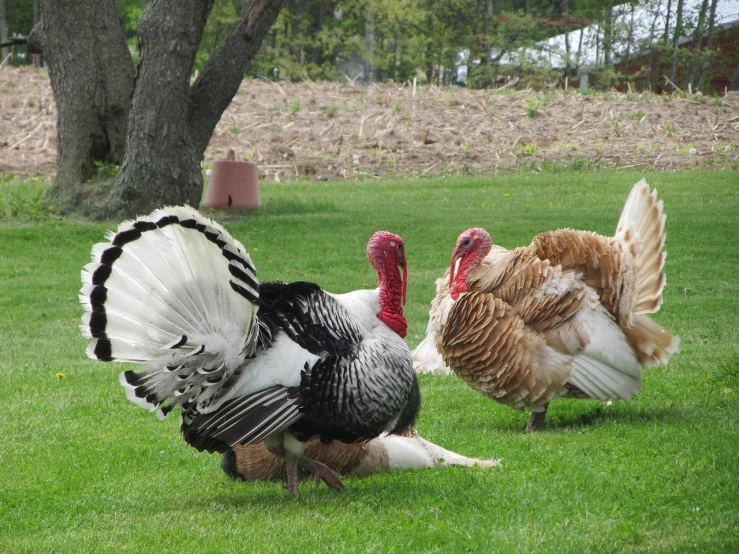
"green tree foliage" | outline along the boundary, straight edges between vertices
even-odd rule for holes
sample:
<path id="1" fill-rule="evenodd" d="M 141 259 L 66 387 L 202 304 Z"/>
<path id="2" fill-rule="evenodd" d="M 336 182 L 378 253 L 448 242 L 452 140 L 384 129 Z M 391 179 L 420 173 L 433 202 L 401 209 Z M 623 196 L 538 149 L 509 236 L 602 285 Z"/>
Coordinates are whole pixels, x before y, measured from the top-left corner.
<path id="1" fill-rule="evenodd" d="M 737 64 L 736 55 L 710 46 L 700 49 L 674 48 L 679 37 L 694 38 L 713 33 L 716 0 L 699 1 L 700 9 L 690 8 L 677 13 L 678 0 L 288 0 L 248 71 L 249 76 L 296 80 L 311 79 L 363 79 L 371 76 L 371 80 L 403 82 L 410 79 L 449 83 L 456 66 L 467 62 L 469 86 L 487 87 L 502 75 L 549 83 L 566 75 L 573 81 L 580 72 L 593 75 L 597 87 L 605 89 L 627 80 L 650 84 L 653 90 L 664 85 L 664 74 L 670 73 L 681 86 L 704 84 L 712 72 Z M 194 68 L 199 70 L 236 21 L 247 0 L 216 0 L 205 29 Z M 6 0 L 9 32 L 27 34 L 32 25 L 34 0 Z M 137 21 L 149 0 L 118 0 L 121 18 L 132 50 L 136 47 Z M 542 40 L 570 32 L 559 63 L 553 68 Z M 650 53 L 638 70 L 616 65 L 638 53 Z M 592 24 L 597 24 L 600 31 L 583 42 L 577 38 L 576 30 Z M 639 9 L 655 15 L 647 21 L 636 21 L 633 16 Z M 587 62 L 580 53 L 584 47 L 595 53 L 596 62 Z M 668 24 L 665 28 L 663 15 L 669 11 Z M 676 69 L 669 67 L 674 58 Z"/>
<path id="2" fill-rule="evenodd" d="M 135 42 L 136 38 L 137 26 L 138 20 L 143 10 L 146 0 L 118 0 L 119 11 L 126 38 L 129 43 Z"/>
<path id="3" fill-rule="evenodd" d="M 33 26 L 33 17 L 34 13 L 33 4 L 33 0 L 5 0 L 6 17 L 8 34 L 10 36 L 19 35 L 27 36 Z"/>

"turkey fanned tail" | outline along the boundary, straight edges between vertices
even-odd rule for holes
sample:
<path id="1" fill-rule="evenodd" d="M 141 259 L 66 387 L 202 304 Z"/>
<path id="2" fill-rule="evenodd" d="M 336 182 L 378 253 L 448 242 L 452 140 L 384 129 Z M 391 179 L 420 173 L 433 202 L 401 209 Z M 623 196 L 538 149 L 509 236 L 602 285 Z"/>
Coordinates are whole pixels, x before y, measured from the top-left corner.
<path id="1" fill-rule="evenodd" d="M 87 355 L 97 360 L 145 363 L 149 367 L 141 371 L 125 371 L 120 378 L 131 401 L 164 417 L 175 406 L 194 407 L 203 412 L 211 411 L 221 402 L 247 359 L 254 356 L 258 326 L 256 317 L 259 288 L 254 267 L 244 247 L 218 224 L 203 217 L 194 209 L 184 206 L 163 208 L 137 220 L 124 222 L 106 237 L 109 241 L 92 247 L 92 261 L 83 268 L 80 300 L 85 310 L 81 326 L 82 333 L 90 339 Z"/>

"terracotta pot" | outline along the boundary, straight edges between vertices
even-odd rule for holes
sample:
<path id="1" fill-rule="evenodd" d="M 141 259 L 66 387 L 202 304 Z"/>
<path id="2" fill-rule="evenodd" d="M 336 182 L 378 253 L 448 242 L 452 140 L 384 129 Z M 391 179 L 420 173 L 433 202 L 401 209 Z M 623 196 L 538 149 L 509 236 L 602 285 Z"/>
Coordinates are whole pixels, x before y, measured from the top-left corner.
<path id="1" fill-rule="evenodd" d="M 256 163 L 247 161 L 218 160 L 213 162 L 209 184 L 204 201 L 201 203 L 201 207 L 222 210 L 254 210 L 260 208 L 261 204 L 258 185 L 258 173 Z"/>

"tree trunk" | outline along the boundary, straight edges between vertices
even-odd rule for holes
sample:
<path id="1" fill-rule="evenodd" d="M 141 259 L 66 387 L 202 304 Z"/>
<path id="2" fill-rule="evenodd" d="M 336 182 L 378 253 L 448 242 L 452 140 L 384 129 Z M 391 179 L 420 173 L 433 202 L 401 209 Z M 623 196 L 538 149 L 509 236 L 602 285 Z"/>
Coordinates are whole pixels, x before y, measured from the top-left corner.
<path id="1" fill-rule="evenodd" d="M 670 23 L 672 4 L 672 0 L 667 0 L 666 12 L 665 19 L 665 25 L 663 39 L 664 44 L 667 45 L 669 40 L 669 33 Z"/>
<path id="2" fill-rule="evenodd" d="M 41 16 L 41 8 L 40 4 L 41 0 L 33 0 L 33 25 L 35 26 L 39 23 Z M 42 59 L 40 54 L 34 55 L 34 64 L 37 68 L 42 66 Z"/>
<path id="3" fill-rule="evenodd" d="M 564 27 L 565 64 L 565 76 L 569 79 L 573 77 L 574 75 L 572 64 L 571 41 L 569 30 L 570 30 L 569 23 L 570 14 L 569 7 L 569 0 L 561 0 L 559 7 L 560 13 L 563 19 Z"/>
<path id="4" fill-rule="evenodd" d="M 6 17 L 5 0 L 0 0 L 0 43 L 8 41 L 7 28 Z M 9 47 L 2 47 L 0 50 L 0 65 L 5 59 L 9 53 Z"/>
<path id="5" fill-rule="evenodd" d="M 429 0 L 426 21 L 426 51 L 425 60 L 426 66 L 425 71 L 426 77 L 426 81 L 430 86 L 433 82 L 434 74 L 435 58 L 433 50 L 434 22 L 435 21 L 434 14 L 436 0 Z"/>
<path id="6" fill-rule="evenodd" d="M 635 32 L 634 34 L 635 22 L 635 5 L 631 4 L 629 7 L 630 11 L 630 15 L 628 28 L 627 41 L 627 45 L 625 53 L 625 60 L 629 60 L 631 53 L 632 48 L 634 45 L 634 40 Z"/>
<path id="7" fill-rule="evenodd" d="M 190 76 L 200 38 L 214 0 L 154 0 L 145 9 L 138 22 L 140 55 L 136 78 L 136 84 L 131 101 L 131 114 L 126 141 L 126 152 L 120 172 L 100 203 L 96 202 L 86 207 L 86 215 L 96 218 L 105 218 L 116 214 L 132 216 L 144 213 L 159 205 L 187 203 L 197 208 L 202 192 L 202 178 L 200 164 L 203 154 L 196 151 L 186 115 L 189 108 Z"/>
<path id="8" fill-rule="evenodd" d="M 98 219 L 115 214 L 129 216 L 149 211 L 164 204 L 189 204 L 195 207 L 199 205 L 203 190 L 201 163 L 216 124 L 238 90 L 248 65 L 257 52 L 265 35 L 278 16 L 284 0 L 254 0 L 245 6 L 237 22 L 225 40 L 216 47 L 194 83 L 190 87 L 190 75 L 201 34 L 214 0 L 152 0 L 139 21 L 139 35 L 141 50 L 136 86 L 133 97 L 124 163 L 108 195 L 87 214 Z"/>
<path id="9" fill-rule="evenodd" d="M 682 22 L 684 0 L 678 0 L 677 4 L 675 20 L 675 27 L 672 44 L 672 53 L 670 65 L 669 76 L 670 80 L 675 84 L 676 77 L 677 63 L 679 47 L 678 44 L 683 32 L 683 20 Z"/>
<path id="10" fill-rule="evenodd" d="M 280 10 L 283 0 L 253 0 L 246 5 L 230 34 L 213 52 L 194 84 L 190 85 L 191 70 L 205 23 L 215 0 L 150 0 L 139 21 L 140 60 L 135 75 L 114 0 L 42 0 L 42 18 L 29 37 L 30 50 L 44 53 L 58 109 L 58 143 L 57 178 L 46 199 L 60 206 L 62 213 L 80 212 L 94 219 L 135 216 L 165 204 L 188 203 L 197 207 L 200 201 L 203 183 L 200 164 L 214 128 L 242 82 L 245 71 Z M 96 187 L 79 185 L 94 176 L 96 161 L 122 163 L 119 174 L 112 182 Z"/>
<path id="11" fill-rule="evenodd" d="M 700 73 L 699 88 L 701 90 L 705 90 L 710 71 L 710 60 L 712 56 L 711 50 L 712 48 L 716 14 L 717 0 L 712 0 L 711 3 L 708 25 L 708 30 L 706 42 L 706 50 L 707 54 L 703 61 Z"/>
<path id="12" fill-rule="evenodd" d="M 699 59 L 701 55 L 701 45 L 705 22 L 706 14 L 708 7 L 708 0 L 702 0 L 701 6 L 699 12 L 698 21 L 694 30 L 692 39 L 694 43 L 690 64 L 687 82 L 693 87 L 697 86 L 697 82 L 696 75 Z"/>
<path id="13" fill-rule="evenodd" d="M 369 0 L 367 7 L 367 16 L 365 28 L 365 67 L 364 84 L 367 86 L 371 85 L 374 79 L 374 53 L 375 31 L 375 8 L 373 0 Z"/>
<path id="14" fill-rule="evenodd" d="M 661 0 L 658 1 L 654 9 L 654 17 L 650 29 L 649 41 L 650 49 L 646 80 L 647 82 L 649 92 L 652 92 L 654 86 L 653 75 L 655 74 L 654 67 L 656 55 L 656 39 L 655 37 L 656 25 L 659 15 L 661 4 Z"/>
<path id="15" fill-rule="evenodd" d="M 613 9 L 611 5 L 611 1 L 606 1 L 604 8 L 605 12 L 603 33 L 604 31 L 603 42 L 603 64 L 606 69 L 610 68 L 612 64 L 612 54 L 613 32 Z"/>
<path id="16" fill-rule="evenodd" d="M 191 88 L 188 115 L 198 154 L 198 164 L 202 159 L 213 132 L 223 113 L 231 102 L 243 81 L 244 75 L 251 61 L 259 51 L 263 40 L 280 13 L 284 0 L 254 0 L 245 6 L 236 24 L 225 40 L 216 47 Z"/>
<path id="17" fill-rule="evenodd" d="M 119 164 L 123 158 L 130 97 L 134 82 L 134 69 L 119 20 L 118 8 L 115 0 L 43 0 L 41 18 L 28 37 L 28 52 L 43 54 L 46 62 L 57 107 L 57 177 L 46 198 L 65 206 L 69 199 L 69 192 L 76 185 L 90 179 L 96 172 L 95 162 Z"/>

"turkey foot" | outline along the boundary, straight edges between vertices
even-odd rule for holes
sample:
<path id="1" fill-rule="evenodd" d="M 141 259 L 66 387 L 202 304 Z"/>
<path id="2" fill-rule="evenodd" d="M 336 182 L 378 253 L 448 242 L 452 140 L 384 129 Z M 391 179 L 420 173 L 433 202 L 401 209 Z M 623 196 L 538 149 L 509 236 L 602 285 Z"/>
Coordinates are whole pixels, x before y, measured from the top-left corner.
<path id="1" fill-rule="evenodd" d="M 299 481 L 298 468 L 299 464 L 304 470 L 309 471 L 314 475 L 317 486 L 322 481 L 334 490 L 341 491 L 347 488 L 343 482 L 334 471 L 324 464 L 301 455 L 298 455 L 287 452 L 285 455 L 288 481 L 286 486 L 287 490 L 297 498 L 298 496 L 298 481 Z"/>
<path id="2" fill-rule="evenodd" d="M 544 426 L 548 405 L 546 404 L 543 411 L 537 412 L 532 412 L 528 423 L 526 429 L 527 432 L 532 433 L 541 430 Z"/>

